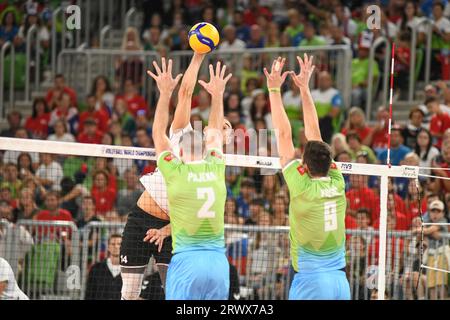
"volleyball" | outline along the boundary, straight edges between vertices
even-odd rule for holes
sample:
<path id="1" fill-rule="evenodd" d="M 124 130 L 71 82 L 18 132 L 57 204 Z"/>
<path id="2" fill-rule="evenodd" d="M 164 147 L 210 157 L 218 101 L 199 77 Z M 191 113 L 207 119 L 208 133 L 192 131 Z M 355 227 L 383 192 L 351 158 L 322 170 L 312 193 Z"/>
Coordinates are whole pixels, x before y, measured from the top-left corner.
<path id="1" fill-rule="evenodd" d="M 219 42 L 220 38 L 219 33 L 215 26 L 209 23 L 201 22 L 194 25 L 191 29 L 189 33 L 189 44 L 192 49 L 196 52 L 201 54 L 210 52 L 216 48 Z"/>

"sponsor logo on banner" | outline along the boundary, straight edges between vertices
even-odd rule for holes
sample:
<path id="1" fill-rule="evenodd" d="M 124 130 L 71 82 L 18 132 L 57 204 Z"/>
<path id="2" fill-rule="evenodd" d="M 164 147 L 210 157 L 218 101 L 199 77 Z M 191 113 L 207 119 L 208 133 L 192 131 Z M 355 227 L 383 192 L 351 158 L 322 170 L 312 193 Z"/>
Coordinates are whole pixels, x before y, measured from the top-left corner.
<path id="1" fill-rule="evenodd" d="M 341 171 L 345 172 L 349 172 L 352 171 L 353 166 L 352 165 L 351 163 L 341 163 Z"/>
<path id="2" fill-rule="evenodd" d="M 407 178 L 416 178 L 418 175 L 418 167 L 410 166 L 402 166 L 403 170 L 403 176 Z"/>
<path id="3" fill-rule="evenodd" d="M 270 161 L 267 161 L 259 160 L 255 163 L 258 165 L 267 166 L 271 166 L 274 164 Z"/>

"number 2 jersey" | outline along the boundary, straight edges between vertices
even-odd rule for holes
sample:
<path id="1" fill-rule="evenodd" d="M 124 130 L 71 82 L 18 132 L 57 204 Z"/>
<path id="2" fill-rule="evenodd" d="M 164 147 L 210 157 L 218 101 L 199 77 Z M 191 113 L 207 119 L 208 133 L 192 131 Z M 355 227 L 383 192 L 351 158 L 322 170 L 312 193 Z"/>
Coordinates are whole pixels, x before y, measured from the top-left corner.
<path id="1" fill-rule="evenodd" d="M 166 183 L 168 202 L 171 220 L 173 248 L 173 254 L 189 251 L 200 250 L 213 250 L 225 253 L 224 230 L 224 210 L 226 198 L 225 171 L 225 164 L 222 152 L 211 148 L 204 159 L 199 161 L 184 163 L 171 152 L 167 151 L 161 153 L 157 162 L 158 167 L 163 176 Z"/>
<path id="2" fill-rule="evenodd" d="M 302 164 L 300 160 L 293 160 L 282 171 L 289 190 L 290 196 L 289 216 L 290 228 L 290 248 L 292 263 L 294 270 L 302 273 L 323 272 L 345 268 L 345 224 L 346 202 L 344 177 L 334 162 L 332 164 L 327 177 L 317 178 L 311 178 Z"/>

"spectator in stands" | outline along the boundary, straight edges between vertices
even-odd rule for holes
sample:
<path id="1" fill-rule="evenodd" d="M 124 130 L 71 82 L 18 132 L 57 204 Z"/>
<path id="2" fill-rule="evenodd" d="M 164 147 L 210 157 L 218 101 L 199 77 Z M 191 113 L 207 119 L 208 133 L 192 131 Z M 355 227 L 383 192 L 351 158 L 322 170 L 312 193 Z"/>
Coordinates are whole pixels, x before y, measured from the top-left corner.
<path id="1" fill-rule="evenodd" d="M 109 117 L 110 117 L 109 113 L 103 108 L 96 110 L 96 97 L 92 95 L 88 95 L 86 102 L 86 110 L 80 113 L 79 120 L 78 132 L 84 132 L 84 124 L 87 119 L 93 119 L 97 124 L 98 130 L 103 133 L 107 132 L 108 128 Z"/>
<path id="2" fill-rule="evenodd" d="M 254 124 L 257 119 L 264 119 L 268 129 L 272 129 L 272 124 L 269 105 L 269 102 L 266 95 L 262 89 L 254 90 L 252 94 L 253 100 L 250 108 L 250 112 L 251 118 Z"/>
<path id="3" fill-rule="evenodd" d="M 347 143 L 345 135 L 341 133 L 335 133 L 332 138 L 331 141 L 331 145 L 330 145 L 332 153 L 332 157 L 334 158 L 339 154 L 343 152 L 350 152 L 350 149 Z"/>
<path id="4" fill-rule="evenodd" d="M 79 134 L 77 138 L 77 141 L 81 143 L 97 144 L 101 144 L 102 139 L 104 134 L 102 131 L 100 131 L 96 122 L 94 118 L 89 118 L 85 120 L 84 125 L 84 131 Z"/>
<path id="5" fill-rule="evenodd" d="M 108 182 L 110 174 L 104 170 L 97 170 L 93 175 L 93 185 L 91 190 L 91 194 L 94 199 L 96 207 L 96 213 L 100 216 L 105 216 L 107 212 L 113 210 L 115 204 L 117 191 L 116 186 L 111 186 Z"/>
<path id="6" fill-rule="evenodd" d="M 277 193 L 272 203 L 273 219 L 272 218 L 273 225 L 280 226 L 285 226 L 289 225 L 289 221 L 287 212 L 288 212 L 287 207 L 284 196 L 282 194 L 278 193 Z"/>
<path id="7" fill-rule="evenodd" d="M 269 21 L 271 20 L 272 16 L 272 14 L 268 8 L 260 5 L 258 0 L 250 0 L 247 8 L 244 12 L 243 18 L 244 22 L 247 26 L 251 26 L 257 23 L 257 19 L 261 14 L 262 15 L 266 16 Z"/>
<path id="8" fill-rule="evenodd" d="M 136 124 L 135 120 L 131 114 L 129 113 L 127 109 L 125 100 L 120 98 L 115 101 L 114 107 L 114 111 L 112 115 L 112 122 L 116 121 L 120 121 L 119 122 L 123 131 L 128 134 L 132 134 L 136 129 Z"/>
<path id="9" fill-rule="evenodd" d="M 401 19 L 397 21 L 397 25 L 398 27 L 400 32 L 409 31 L 407 32 L 412 32 L 418 25 L 423 19 L 422 17 L 418 17 L 418 8 L 416 2 L 417 1 L 407 1 L 403 8 L 402 15 Z"/>
<path id="10" fill-rule="evenodd" d="M 401 128 L 400 126 L 394 125 L 391 130 L 391 140 L 390 163 L 393 165 L 400 165 L 400 163 L 409 152 L 412 150 L 404 145 L 403 144 L 403 140 Z M 383 150 L 379 155 L 378 158 L 382 164 L 386 164 L 387 158 L 387 150 Z"/>
<path id="11" fill-rule="evenodd" d="M 248 41 L 247 42 L 247 48 L 264 48 L 265 44 L 265 41 L 263 31 L 259 25 L 255 24 L 252 24 L 250 28 L 250 37 Z"/>
<path id="12" fill-rule="evenodd" d="M 249 206 L 251 201 L 255 198 L 256 194 L 256 189 L 254 183 L 254 181 L 250 178 L 246 178 L 244 179 L 243 179 L 240 185 L 240 190 L 239 194 L 236 199 L 237 210 L 238 210 L 239 215 L 245 219 L 249 218 L 250 214 L 250 210 Z"/>
<path id="13" fill-rule="evenodd" d="M 394 71 L 396 75 L 395 80 L 396 95 L 402 100 L 407 99 L 407 93 L 409 81 L 410 74 L 411 44 L 411 36 L 409 32 L 403 32 L 398 35 L 397 40 L 398 45 L 396 46 L 395 57 L 395 64 Z"/>
<path id="14" fill-rule="evenodd" d="M 292 8 L 287 11 L 287 15 L 289 20 L 289 23 L 286 28 L 285 31 L 289 37 L 290 45 L 294 46 L 298 46 L 303 38 L 304 24 L 306 21 L 304 14 L 301 14 L 296 8 Z"/>
<path id="15" fill-rule="evenodd" d="M 8 113 L 7 117 L 8 125 L 8 129 L 4 129 L 1 131 L 0 136 L 5 137 L 14 137 L 16 136 L 16 132 L 21 126 L 22 119 L 22 115 L 19 111 L 13 110 Z"/>
<path id="16" fill-rule="evenodd" d="M 54 78 L 54 86 L 48 90 L 45 99 L 47 103 L 51 110 L 55 109 L 59 103 L 58 99 L 59 100 L 63 93 L 67 93 L 69 95 L 72 106 L 77 106 L 77 98 L 75 90 L 70 87 L 66 85 L 64 76 L 61 74 L 56 74 Z"/>
<path id="17" fill-rule="evenodd" d="M 148 106 L 146 101 L 144 97 L 138 93 L 137 89 L 132 80 L 126 79 L 124 82 L 124 92 L 122 96 L 117 97 L 117 99 L 122 98 L 126 103 L 128 112 L 135 117 L 136 117 L 138 111 L 142 110 L 148 113 Z"/>
<path id="18" fill-rule="evenodd" d="M 104 261 L 94 264 L 90 269 L 86 285 L 85 300 L 120 300 L 121 296 L 122 280 L 120 270 L 120 249 L 122 238 L 119 234 L 112 234 L 108 241 L 108 256 Z"/>
<path id="19" fill-rule="evenodd" d="M 352 42 L 349 38 L 344 35 L 344 32 L 340 27 L 332 25 L 331 24 L 330 29 L 331 40 L 330 43 L 332 45 L 346 45 L 350 47 L 352 46 Z"/>
<path id="20" fill-rule="evenodd" d="M 143 82 L 143 62 L 139 56 L 133 55 L 129 55 L 124 59 L 120 58 L 117 62 L 115 75 L 116 81 L 122 89 L 126 80 L 131 80 L 135 85 L 140 86 Z M 143 50 L 140 40 L 139 34 L 136 28 L 132 27 L 128 27 L 125 31 L 122 41 L 121 50 L 126 51 L 134 52 Z"/>
<path id="21" fill-rule="evenodd" d="M 36 203 L 38 207 L 40 207 L 44 204 L 44 200 L 46 196 L 47 192 L 43 185 L 40 182 L 38 178 L 34 175 L 28 177 L 23 180 L 22 189 L 26 188 L 32 191 L 33 198 Z"/>
<path id="22" fill-rule="evenodd" d="M 61 188 L 60 197 L 61 208 L 65 209 L 70 212 L 74 220 L 78 219 L 79 204 L 81 201 L 81 197 L 90 193 L 81 184 L 77 184 L 75 180 L 71 177 L 65 176 L 61 181 Z"/>
<path id="23" fill-rule="evenodd" d="M 311 23 L 305 23 L 304 27 L 304 31 L 303 33 L 304 37 L 301 41 L 299 45 L 301 47 L 317 46 L 321 46 L 326 45 L 326 43 L 324 39 L 320 36 L 316 35 L 316 31 L 313 24 Z"/>
<path id="24" fill-rule="evenodd" d="M 17 199 L 13 198 L 12 193 L 9 187 L 3 186 L 5 187 L 0 187 L 0 201 L 6 201 L 9 205 L 10 203 L 11 207 L 16 208 L 18 205 Z"/>
<path id="25" fill-rule="evenodd" d="M 447 142 L 442 145 L 441 154 L 432 160 L 431 167 L 435 168 L 439 168 L 446 169 L 450 168 L 450 142 Z M 441 190 L 443 189 L 446 192 L 450 192 L 450 181 L 447 179 L 436 179 L 438 189 Z M 433 169 L 432 174 L 439 177 L 448 178 L 450 177 L 450 171 L 448 170 Z"/>
<path id="26" fill-rule="evenodd" d="M 126 170 L 123 175 L 125 184 L 125 188 L 119 190 L 117 200 L 117 211 L 119 215 L 123 218 L 129 213 L 130 208 L 135 204 L 142 193 L 142 188 L 137 176 L 136 167 L 131 168 Z"/>
<path id="27" fill-rule="evenodd" d="M 244 23 L 243 12 L 239 10 L 236 10 L 233 15 L 233 24 L 236 28 L 237 39 L 238 38 L 243 41 L 246 42 L 250 39 L 250 30 L 249 26 Z"/>
<path id="28" fill-rule="evenodd" d="M 443 134 L 450 126 L 450 115 L 444 112 L 445 111 L 441 107 L 439 99 L 435 98 L 430 98 L 425 101 L 425 105 L 427 106 L 428 110 L 431 115 L 430 126 L 430 131 L 434 138 L 433 142 L 436 147 L 440 148 L 442 145 L 442 140 Z"/>
<path id="29" fill-rule="evenodd" d="M 388 140 L 389 136 L 388 132 L 389 120 L 389 113 L 385 106 L 380 106 L 377 111 L 376 119 L 377 121 L 375 125 L 371 127 L 371 130 L 365 140 L 365 144 L 372 147 L 372 148 L 377 154 L 384 150 L 388 147 Z"/>
<path id="30" fill-rule="evenodd" d="M 63 172 L 62 168 L 60 164 L 54 160 L 54 155 L 45 153 L 40 153 L 40 161 L 41 165 L 38 168 L 36 172 L 36 176 L 41 184 L 48 190 L 52 190 L 59 191 L 60 189 L 60 183 L 63 177 Z"/>
<path id="31" fill-rule="evenodd" d="M 378 65 L 375 60 L 369 61 L 369 50 L 371 46 L 371 41 L 366 40 L 362 40 L 359 46 L 358 51 L 358 56 L 352 60 L 351 72 L 352 88 L 352 97 L 351 101 L 352 105 L 360 107 L 365 108 L 366 98 L 367 92 L 368 76 L 369 64 L 372 64 L 373 76 L 373 83 L 377 84 L 377 79 L 379 76 L 379 69 Z M 376 89 L 376 86 L 373 87 L 374 92 L 368 93 L 371 98 Z"/>
<path id="32" fill-rule="evenodd" d="M 434 59 L 431 64 L 430 77 L 433 80 L 441 78 L 441 71 L 443 59 L 449 54 L 445 52 L 448 50 L 450 41 L 450 20 L 443 15 L 444 11 L 444 5 L 439 1 L 433 3 L 433 7 L 432 11 L 433 15 L 432 36 L 432 55 Z"/>
<path id="33" fill-rule="evenodd" d="M 96 103 L 95 110 L 105 109 L 110 115 L 112 114 L 115 96 L 114 95 L 109 81 L 107 77 L 100 75 L 94 79 L 90 94 L 96 97 Z"/>
<path id="34" fill-rule="evenodd" d="M 205 123 L 208 121 L 210 110 L 211 103 L 210 99 L 210 95 L 204 90 L 200 90 L 198 94 L 198 106 L 194 109 L 192 110 L 191 114 L 193 115 L 197 115 L 197 113 L 201 117 L 203 122 Z"/>
<path id="35" fill-rule="evenodd" d="M 65 121 L 63 120 L 57 120 L 54 124 L 53 128 L 54 132 L 54 133 L 49 135 L 46 139 L 50 141 L 69 142 L 75 142 L 76 140 L 72 133 L 67 132 L 67 126 Z"/>
<path id="36" fill-rule="evenodd" d="M 416 146 L 418 134 L 424 129 L 424 125 L 423 121 L 425 116 L 424 112 L 418 107 L 414 107 L 410 110 L 409 117 L 409 121 L 406 127 L 402 128 L 402 133 L 404 144 L 408 147 L 412 149 L 417 149 L 417 144 Z"/>
<path id="37" fill-rule="evenodd" d="M 223 30 L 224 40 L 222 40 L 220 46 L 219 45 L 219 50 L 225 50 L 234 49 L 232 50 L 241 49 L 245 49 L 246 45 L 246 43 L 242 40 L 238 38 L 237 39 L 236 28 L 232 25 L 226 25 Z"/>
<path id="38" fill-rule="evenodd" d="M 31 156 L 30 154 L 26 152 L 22 152 L 19 156 L 17 162 L 18 162 L 17 167 L 17 168 L 19 175 L 20 180 L 23 180 L 27 178 L 32 177 L 35 173 L 34 167 Z"/>
<path id="39" fill-rule="evenodd" d="M 27 219 L 33 219 L 35 215 L 37 215 L 40 210 L 35 201 L 34 196 L 34 192 L 30 189 L 25 187 L 20 190 L 19 197 L 19 202 L 17 207 L 14 211 L 14 215 L 16 220 Z"/>
<path id="40" fill-rule="evenodd" d="M 228 224 L 240 225 L 244 223 L 243 218 L 239 216 L 237 210 L 236 205 L 236 201 L 235 199 L 231 197 L 227 197 L 225 205 L 225 223 Z"/>
<path id="41" fill-rule="evenodd" d="M 355 131 L 358 135 L 360 139 L 363 144 L 367 145 L 366 142 L 370 133 L 371 129 L 366 125 L 365 115 L 362 109 L 358 107 L 352 107 L 348 112 L 348 118 L 341 132 L 346 135 L 351 131 Z"/>
<path id="42" fill-rule="evenodd" d="M 50 116 L 49 127 L 53 128 L 57 120 L 63 120 L 66 124 L 66 125 L 69 130 L 69 132 L 75 135 L 77 131 L 78 127 L 78 110 L 72 104 L 70 94 L 63 92 L 59 98 L 57 104 L 56 108 L 52 111 Z"/>
<path id="43" fill-rule="evenodd" d="M 145 31 L 143 35 L 144 43 L 144 47 L 143 47 L 145 51 L 156 51 L 157 47 L 161 45 L 162 40 L 161 33 L 161 29 L 155 26 L 151 26 L 148 30 Z"/>
<path id="44" fill-rule="evenodd" d="M 269 205 L 273 203 L 274 203 L 276 195 L 279 192 L 280 188 L 280 179 L 278 175 L 274 174 L 275 175 L 265 175 L 262 177 L 261 192 L 260 192 L 265 201 L 269 203 Z"/>
<path id="45" fill-rule="evenodd" d="M 2 176 L 2 180 L 0 184 L 0 187 L 4 187 L 8 188 L 11 192 L 13 198 L 17 198 L 19 191 L 22 186 L 22 182 L 19 178 L 19 174 L 18 170 L 17 165 L 16 165 L 12 163 L 7 163 L 4 169 Z"/>
<path id="46" fill-rule="evenodd" d="M 444 241 L 442 234 L 448 233 L 447 227 L 440 225 L 433 225 L 431 226 L 425 226 L 423 232 L 428 240 L 428 248 L 424 254 L 426 258 L 424 264 L 430 266 L 434 266 L 437 268 L 444 270 L 449 270 L 450 262 L 446 252 L 448 245 L 448 241 Z M 448 294 L 447 295 L 448 278 L 444 273 L 433 270 L 428 270 L 427 277 L 427 285 L 430 299 L 446 299 Z M 445 207 L 443 202 L 439 200 L 435 200 L 430 204 L 428 217 L 424 218 L 424 222 L 439 223 L 445 223 L 449 222 L 445 218 Z"/>
<path id="47" fill-rule="evenodd" d="M 316 106 L 322 138 L 325 142 L 329 143 L 333 134 L 339 130 L 341 125 L 341 111 L 343 107 L 343 103 L 341 95 L 337 89 L 333 87 L 333 82 L 330 73 L 326 71 L 319 72 L 318 81 L 318 89 L 312 90 L 311 94 L 314 100 Z"/>
<path id="48" fill-rule="evenodd" d="M 26 121 L 24 126 L 28 131 L 32 138 L 37 139 L 46 139 L 48 132 L 48 125 L 50 120 L 50 116 L 49 109 L 47 105 L 46 100 L 42 98 L 36 98 L 33 102 L 32 111 L 32 115 L 28 117 Z"/>
<path id="49" fill-rule="evenodd" d="M 350 177 L 350 190 L 345 194 L 348 200 L 349 214 L 355 217 L 355 212 L 360 208 L 368 208 L 371 212 L 371 220 L 374 221 L 379 218 L 380 202 L 379 197 L 373 190 L 369 188 L 368 182 L 369 178 L 368 176 L 358 175 L 351 174 Z"/>
<path id="50" fill-rule="evenodd" d="M 331 21 L 333 25 L 339 27 L 343 32 L 344 36 L 352 40 L 352 41 L 356 38 L 357 30 L 358 27 L 355 21 L 350 16 L 346 14 L 346 9 L 342 4 L 338 4 L 334 9 L 335 10 L 331 17 Z"/>
<path id="51" fill-rule="evenodd" d="M 45 210 L 41 210 L 34 216 L 34 220 L 43 221 L 72 221 L 72 216 L 69 211 L 64 209 L 60 208 L 59 203 L 60 198 L 58 192 L 54 191 L 51 191 L 47 193 L 45 200 Z"/>
<path id="52" fill-rule="evenodd" d="M 430 168 L 432 165 L 432 160 L 440 155 L 439 149 L 433 146 L 433 138 L 430 132 L 426 129 L 422 128 L 417 135 L 416 139 L 416 143 L 415 152 L 420 158 L 419 166 L 421 167 Z M 431 171 L 430 169 L 421 169 L 422 174 L 430 175 Z"/>
<path id="53" fill-rule="evenodd" d="M 47 27 L 42 23 L 40 17 L 39 19 L 38 12 L 37 3 L 31 2 L 31 5 L 28 5 L 26 9 L 26 14 L 24 24 L 20 26 L 17 34 L 16 41 L 16 46 L 20 47 L 24 46 L 29 29 L 33 26 L 37 26 L 37 36 L 40 43 L 40 47 L 46 49 L 49 47 L 50 33 Z"/>
<path id="54" fill-rule="evenodd" d="M 256 198 L 252 199 L 249 204 L 249 208 L 250 216 L 246 219 L 245 220 L 244 224 L 247 225 L 255 225 L 259 224 L 260 219 L 260 215 L 265 211 L 269 209 L 269 204 L 265 199 L 255 196 Z"/>
<path id="55" fill-rule="evenodd" d="M 266 42 L 265 47 L 268 48 L 279 48 L 280 46 L 280 32 L 278 24 L 275 22 L 270 22 L 269 24 L 268 22 L 266 37 Z"/>
<path id="56" fill-rule="evenodd" d="M 10 41 L 8 42 L 14 43 L 14 40 L 17 34 L 19 29 L 17 24 L 16 17 L 13 11 L 5 11 L 3 14 L 2 20 L 0 26 L 0 47 L 2 47 L 4 43 Z"/>
<path id="57" fill-rule="evenodd" d="M 0 300 L 29 300 L 28 296 L 20 289 L 17 283 L 15 278 L 14 273 L 10 265 L 4 258 L 0 257 Z"/>
<path id="58" fill-rule="evenodd" d="M 82 199 L 81 205 L 79 209 L 79 211 L 77 215 L 78 219 L 76 222 L 77 226 L 77 228 L 81 230 L 87 225 L 91 222 L 97 222 L 101 221 L 96 214 L 96 211 L 94 199 L 89 195 L 85 195 Z"/>
<path id="59" fill-rule="evenodd" d="M 358 155 L 358 154 L 363 153 L 366 155 L 370 164 L 374 164 L 378 161 L 372 149 L 365 145 L 361 144 L 361 141 L 359 135 L 355 132 L 349 132 L 346 137 L 346 140 L 349 147 L 349 153 L 352 159 L 352 161 L 355 161 Z"/>

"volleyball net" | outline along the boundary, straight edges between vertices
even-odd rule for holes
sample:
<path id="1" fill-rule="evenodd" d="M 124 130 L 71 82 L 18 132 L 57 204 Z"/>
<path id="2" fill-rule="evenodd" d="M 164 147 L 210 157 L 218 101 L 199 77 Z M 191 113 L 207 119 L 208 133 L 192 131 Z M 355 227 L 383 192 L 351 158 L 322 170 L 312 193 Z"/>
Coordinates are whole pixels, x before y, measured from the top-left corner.
<path id="1" fill-rule="evenodd" d="M 156 169 L 154 150 L 135 147 L 73 143 L 9 138 L 0 138 L 1 165 L 0 222 L 0 255 L 11 267 L 20 288 L 31 299 L 120 299 L 122 282 L 118 265 L 121 258 L 131 265 L 147 265 L 140 295 L 142 299 L 165 299 L 155 260 L 164 261 L 154 244 L 143 244 L 147 224 L 146 220 L 138 221 L 127 231 L 133 242 L 127 244 L 128 252 L 126 257 L 120 256 L 120 248 L 128 216 L 145 189 L 138 178 Z M 448 295 L 449 245 L 448 226 L 439 216 L 439 195 L 425 192 L 424 184 L 440 184 L 442 180 L 423 176 L 418 167 L 373 165 L 365 163 L 363 158 L 355 162 L 337 162 L 345 177 L 347 202 L 346 223 L 346 271 L 351 289 L 352 299 L 445 299 Z M 289 194 L 281 173 L 279 159 L 275 157 L 251 156 L 225 154 L 227 194 L 225 209 L 225 232 L 226 252 L 230 265 L 230 299 L 254 300 L 258 299 L 287 299 L 294 272 L 291 266 L 289 247 Z M 164 189 L 155 187 L 152 193 L 154 200 L 143 204 L 151 211 L 159 212 L 155 204 L 164 202 Z M 444 211 L 450 201 L 442 201 Z"/>

